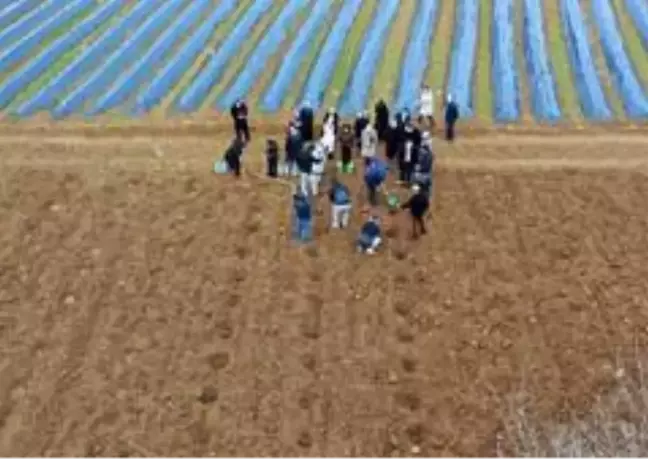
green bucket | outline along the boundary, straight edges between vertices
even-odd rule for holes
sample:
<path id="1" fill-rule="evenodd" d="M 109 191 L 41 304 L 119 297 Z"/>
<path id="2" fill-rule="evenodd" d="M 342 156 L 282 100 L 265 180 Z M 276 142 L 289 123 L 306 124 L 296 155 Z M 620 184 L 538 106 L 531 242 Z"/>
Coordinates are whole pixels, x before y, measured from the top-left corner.
<path id="1" fill-rule="evenodd" d="M 355 166 L 353 162 L 347 163 L 346 168 L 342 162 L 343 161 L 338 161 L 337 164 L 338 171 L 345 174 L 353 174 L 355 170 Z"/>
<path id="2" fill-rule="evenodd" d="M 391 210 L 398 210 L 400 206 L 400 200 L 399 198 L 396 194 L 390 193 L 387 196 L 387 205 L 390 211 Z"/>

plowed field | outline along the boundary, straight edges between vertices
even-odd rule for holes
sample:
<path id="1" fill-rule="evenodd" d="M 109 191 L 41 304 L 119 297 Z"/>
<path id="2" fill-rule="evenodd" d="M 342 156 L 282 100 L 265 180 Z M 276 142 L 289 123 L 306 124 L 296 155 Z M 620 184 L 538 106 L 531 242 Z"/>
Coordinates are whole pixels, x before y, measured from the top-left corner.
<path id="1" fill-rule="evenodd" d="M 452 147 L 437 144 L 440 158 L 430 235 L 411 242 L 405 214 L 397 218 L 384 251 L 373 257 L 360 257 L 350 247 L 360 220 L 346 233 L 325 230 L 328 210 L 322 201 L 315 246 L 296 249 L 289 241 L 289 187 L 247 172 L 241 181 L 210 174 L 219 138 L 180 136 L 152 142 L 147 138 L 52 136 L 44 134 L 0 138 L 0 455 L 412 455 L 494 455 L 500 426 L 518 396 L 524 396 L 540 418 L 550 419 L 585 411 L 596 396 L 612 388 L 620 361 L 646 350 L 648 331 L 648 162 L 645 139 L 630 136 L 534 137 L 474 137 Z"/>

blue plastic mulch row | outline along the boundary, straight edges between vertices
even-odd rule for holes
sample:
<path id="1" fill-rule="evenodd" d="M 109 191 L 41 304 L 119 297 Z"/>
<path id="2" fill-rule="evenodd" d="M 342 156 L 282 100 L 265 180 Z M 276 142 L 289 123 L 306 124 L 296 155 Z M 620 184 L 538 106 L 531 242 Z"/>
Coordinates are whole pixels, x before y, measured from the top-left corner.
<path id="1" fill-rule="evenodd" d="M 177 55 L 169 61 L 137 99 L 135 113 L 140 114 L 151 109 L 156 104 L 161 101 L 174 85 L 181 79 L 183 74 L 190 66 L 207 45 L 215 27 L 233 12 L 236 5 L 236 0 L 222 0 L 193 36 L 189 38 Z"/>
<path id="2" fill-rule="evenodd" d="M 308 103 L 315 109 L 319 108 L 324 98 L 324 94 L 333 76 L 335 69 L 337 63 L 342 54 L 341 52 L 346 38 L 362 5 L 362 0 L 346 0 L 334 24 L 330 30 L 329 34 L 323 46 L 318 55 L 318 59 L 310 73 L 305 85 L 301 103 Z"/>
<path id="3" fill-rule="evenodd" d="M 340 115 L 349 115 L 365 108 L 377 68 L 393 19 L 397 13 L 400 5 L 399 0 L 381 0 L 377 7 L 377 14 L 365 34 L 362 43 L 362 50 L 353 70 L 350 81 L 346 88 L 339 106 Z"/>
<path id="4" fill-rule="evenodd" d="M 641 38 L 645 49 L 648 53 L 648 3 L 644 0 L 626 0 L 625 2 L 628 11 L 633 20 Z"/>
<path id="5" fill-rule="evenodd" d="M 416 105 L 427 68 L 429 49 L 435 31 L 438 6 L 437 0 L 419 0 L 414 19 L 414 23 L 402 63 L 399 81 L 396 92 L 394 108 L 400 110 L 407 108 L 412 109 Z"/>
<path id="6" fill-rule="evenodd" d="M 19 0 L 11 3 L 0 10 L 0 30 L 4 30 L 17 21 L 18 21 L 21 16 L 24 15 L 38 4 L 38 0 Z"/>
<path id="7" fill-rule="evenodd" d="M 13 68 L 38 45 L 50 34 L 76 16 L 83 13 L 93 5 L 92 0 L 77 0 L 68 3 L 65 7 L 60 9 L 50 17 L 32 29 L 25 31 L 25 35 L 5 49 L 0 52 L 0 73 L 5 72 Z"/>
<path id="8" fill-rule="evenodd" d="M 17 116 L 28 116 L 39 110 L 48 109 L 52 107 L 59 96 L 63 94 L 88 71 L 99 66 L 99 63 L 122 43 L 128 33 L 142 23 L 155 7 L 156 0 L 140 0 L 130 11 L 113 26 L 104 31 L 90 46 L 82 50 L 79 56 L 75 59 L 50 81 L 45 84 L 34 96 L 17 108 L 16 112 Z"/>
<path id="9" fill-rule="evenodd" d="M 266 63 L 270 56 L 275 53 L 286 36 L 286 32 L 291 22 L 300 10 L 307 6 L 310 0 L 286 0 L 285 5 L 272 25 L 266 32 L 261 41 L 258 43 L 253 52 L 247 60 L 246 64 L 234 82 L 219 99 L 216 106 L 222 110 L 227 108 L 239 98 L 244 97 L 252 87 L 263 70 Z"/>
<path id="10" fill-rule="evenodd" d="M 182 37 L 184 33 L 178 33 L 188 30 L 203 17 L 206 10 L 210 5 L 209 0 L 192 0 L 191 4 L 182 12 L 139 60 L 127 70 L 121 72 L 115 82 L 102 97 L 97 100 L 89 111 L 89 115 L 95 115 L 106 111 L 125 101 L 144 81 L 150 75 L 150 69 L 165 59 L 171 51 L 176 40 Z"/>
<path id="11" fill-rule="evenodd" d="M 493 115 L 496 122 L 512 122 L 518 120 L 520 116 L 519 91 L 515 49 L 516 43 L 514 36 L 514 7 L 513 0 L 494 0 L 492 24 L 492 83 L 494 91 L 493 105 Z"/>
<path id="12" fill-rule="evenodd" d="M 222 43 L 218 49 L 211 57 L 209 61 L 196 78 L 183 92 L 174 107 L 181 112 L 191 112 L 198 109 L 207 96 L 209 92 L 219 80 L 227 66 L 238 51 L 256 23 L 272 6 L 272 0 L 255 0 L 254 4 L 249 7 L 234 29 Z"/>
<path id="13" fill-rule="evenodd" d="M 89 98 L 99 93 L 113 81 L 114 75 L 119 74 L 128 63 L 138 58 L 141 51 L 141 47 L 165 25 L 180 9 L 184 4 L 184 0 L 169 0 L 153 12 L 143 24 L 138 28 L 132 36 L 122 43 L 122 45 L 99 66 L 94 73 L 64 99 L 52 112 L 55 117 L 64 117 L 80 110 Z"/>
<path id="14" fill-rule="evenodd" d="M 608 0 L 591 0 L 591 10 L 599 29 L 599 34 L 603 51 L 614 85 L 622 100 L 626 114 L 630 119 L 648 118 L 648 101 L 638 80 L 633 67 L 624 48 L 623 41 L 616 24 L 615 15 Z"/>
<path id="15" fill-rule="evenodd" d="M 560 13 L 564 36 L 566 42 L 571 63 L 571 67 L 584 116 L 589 119 L 602 121 L 611 119 L 612 115 L 604 94 L 588 41 L 586 27 L 578 0 L 561 0 L 560 5 Z"/>
<path id="16" fill-rule="evenodd" d="M 473 117 L 473 85 L 479 11 L 479 0 L 459 0 L 456 15 L 457 20 L 455 25 L 453 47 L 452 47 L 447 91 L 459 105 L 463 119 Z"/>
<path id="17" fill-rule="evenodd" d="M 39 5 L 16 21 L 0 31 L 0 49 L 7 49 L 14 43 L 25 36 L 42 22 L 56 14 L 62 6 L 58 0 L 50 0 Z"/>
<path id="18" fill-rule="evenodd" d="M 526 61 L 526 67 L 529 79 L 529 90 L 531 107 L 535 118 L 542 121 L 555 121 L 562 117 L 561 110 L 557 98 L 555 81 L 549 61 L 543 22 L 543 16 L 541 4 L 541 0 L 524 0 L 524 20 L 523 37 L 524 53 Z"/>
<path id="19" fill-rule="evenodd" d="M 19 91 L 26 87 L 40 75 L 60 57 L 88 36 L 110 17 L 116 13 L 122 8 L 123 0 L 109 0 L 89 17 L 73 28 L 69 32 L 57 39 L 38 54 L 0 86 L 0 107 L 5 107 L 17 95 Z"/>
<path id="20" fill-rule="evenodd" d="M 263 97 L 261 106 L 262 110 L 269 112 L 278 110 L 281 106 L 293 82 L 301 63 L 320 28 L 331 9 L 331 0 L 317 0 L 310 16 L 300 29 L 295 40 L 286 54 L 282 64 L 272 82 Z"/>

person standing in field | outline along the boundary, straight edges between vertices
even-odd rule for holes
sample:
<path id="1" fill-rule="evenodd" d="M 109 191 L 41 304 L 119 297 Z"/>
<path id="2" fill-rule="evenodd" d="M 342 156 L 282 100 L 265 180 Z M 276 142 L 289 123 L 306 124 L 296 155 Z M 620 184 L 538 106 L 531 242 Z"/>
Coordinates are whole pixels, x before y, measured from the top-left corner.
<path id="1" fill-rule="evenodd" d="M 431 130 L 434 126 L 434 95 L 432 90 L 429 85 L 424 85 L 421 91 L 420 99 L 419 104 L 419 124 L 427 123 L 427 125 Z"/>
<path id="2" fill-rule="evenodd" d="M 367 190 L 367 195 L 370 206 L 378 206 L 378 193 L 382 185 L 387 178 L 388 168 L 387 164 L 379 158 L 375 157 L 372 157 L 365 168 L 364 179 Z"/>
<path id="3" fill-rule="evenodd" d="M 234 129 L 236 137 L 242 140 L 246 143 L 249 143 L 250 139 L 250 133 L 248 121 L 248 107 L 244 100 L 240 99 L 234 103 L 230 109 L 230 113 L 234 122 Z"/>
<path id="4" fill-rule="evenodd" d="M 303 147 L 302 137 L 298 126 L 298 121 L 293 120 L 289 124 L 286 135 L 285 148 L 285 162 L 284 167 L 285 175 L 292 176 L 296 176 L 298 171 L 297 166 L 297 158 Z"/>
<path id="5" fill-rule="evenodd" d="M 274 178 L 278 177 L 279 151 L 279 147 L 277 143 L 274 139 L 268 139 L 266 149 L 266 163 L 267 177 Z"/>
<path id="6" fill-rule="evenodd" d="M 314 138 L 314 114 L 309 102 L 305 102 L 299 112 L 299 118 L 302 137 L 304 142 L 312 142 Z"/>
<path id="7" fill-rule="evenodd" d="M 375 129 L 376 129 L 379 141 L 385 141 L 388 129 L 389 119 L 389 109 L 387 105 L 382 98 L 377 103 L 375 107 Z"/>
<path id="8" fill-rule="evenodd" d="M 341 155 L 341 169 L 343 174 L 349 174 L 353 172 L 353 159 L 352 159 L 354 144 L 354 137 L 351 125 L 349 124 L 343 124 L 340 137 Z"/>
<path id="9" fill-rule="evenodd" d="M 354 130 L 355 137 L 357 148 L 360 149 L 361 145 L 362 134 L 367 125 L 371 122 L 370 121 L 366 111 L 362 111 L 357 113 L 355 121 Z"/>
<path id="10" fill-rule="evenodd" d="M 312 238 L 312 206 L 308 196 L 301 191 L 298 187 L 293 194 L 293 224 L 292 233 L 293 239 L 302 242 L 309 242 Z"/>
<path id="11" fill-rule="evenodd" d="M 321 140 L 326 149 L 327 157 L 333 154 L 335 150 L 336 142 L 336 138 L 338 130 L 339 119 L 338 115 L 335 110 L 336 109 L 331 108 L 327 113 L 324 118 L 322 126 L 322 138 Z"/>
<path id="12" fill-rule="evenodd" d="M 365 167 L 368 165 L 370 160 L 376 156 L 376 154 L 378 143 L 378 139 L 377 134 L 373 126 L 368 122 L 361 134 L 361 155 L 364 160 Z"/>
<path id="13" fill-rule="evenodd" d="M 445 111 L 445 127 L 446 125 L 445 134 L 446 140 L 449 142 L 453 142 L 455 138 L 455 125 L 460 116 L 458 104 L 454 100 L 451 94 L 448 94 L 447 101 Z"/>
<path id="14" fill-rule="evenodd" d="M 241 158 L 243 153 L 244 145 L 245 145 L 242 139 L 235 137 L 231 144 L 226 151 L 224 158 L 227 165 L 227 169 L 234 174 L 235 177 L 240 177 L 241 173 Z"/>
<path id="15" fill-rule="evenodd" d="M 336 178 L 334 178 L 329 193 L 329 197 L 331 204 L 331 225 L 332 229 L 345 228 L 348 226 L 351 209 L 351 195 L 348 187 L 341 182 Z"/>

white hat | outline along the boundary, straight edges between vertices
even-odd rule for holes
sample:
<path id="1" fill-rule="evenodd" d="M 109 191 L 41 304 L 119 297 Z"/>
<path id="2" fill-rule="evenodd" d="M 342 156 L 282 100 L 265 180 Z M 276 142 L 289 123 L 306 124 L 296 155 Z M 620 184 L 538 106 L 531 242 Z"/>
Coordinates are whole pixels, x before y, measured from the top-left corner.
<path id="1" fill-rule="evenodd" d="M 430 135 L 429 131 L 424 131 L 422 134 L 423 141 L 424 140 L 428 140 L 430 139 Z"/>
<path id="2" fill-rule="evenodd" d="M 420 192 L 421 188 L 419 184 L 415 184 L 412 186 L 412 190 L 415 194 L 416 193 Z"/>

